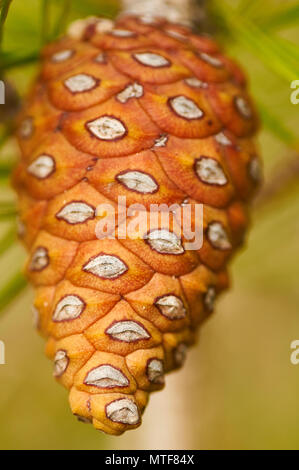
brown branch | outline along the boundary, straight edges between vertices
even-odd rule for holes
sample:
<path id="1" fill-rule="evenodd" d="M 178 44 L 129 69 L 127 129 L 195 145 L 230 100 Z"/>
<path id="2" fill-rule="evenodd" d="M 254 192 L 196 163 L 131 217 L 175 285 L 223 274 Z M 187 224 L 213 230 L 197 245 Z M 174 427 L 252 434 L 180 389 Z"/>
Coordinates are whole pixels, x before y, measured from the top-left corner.
<path id="1" fill-rule="evenodd" d="M 254 208 L 259 210 L 274 199 L 278 197 L 288 189 L 293 187 L 294 183 L 296 183 L 299 179 L 299 153 L 293 153 L 291 157 L 287 157 L 277 164 L 272 173 L 270 177 L 257 197 L 254 204 Z"/>

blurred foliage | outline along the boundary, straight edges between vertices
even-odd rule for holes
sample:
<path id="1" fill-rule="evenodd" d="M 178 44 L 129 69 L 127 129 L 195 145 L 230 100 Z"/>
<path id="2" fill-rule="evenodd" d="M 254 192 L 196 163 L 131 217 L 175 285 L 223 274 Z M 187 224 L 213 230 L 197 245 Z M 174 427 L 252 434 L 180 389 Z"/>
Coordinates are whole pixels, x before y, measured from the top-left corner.
<path id="1" fill-rule="evenodd" d="M 299 327 L 298 309 L 299 201 L 298 175 L 290 163 L 290 158 L 298 158 L 298 107 L 290 102 L 290 81 L 299 78 L 299 5 L 297 1 L 263 0 L 207 0 L 207 11 L 213 32 L 231 56 L 238 59 L 248 72 L 252 91 L 259 108 L 263 124 L 260 140 L 265 169 L 265 185 L 271 186 L 273 177 L 292 169 L 277 196 L 264 203 L 256 206 L 253 229 L 248 244 L 250 248 L 239 257 L 233 267 L 234 289 L 219 302 L 218 311 L 202 329 L 200 345 L 191 354 L 185 369 L 167 379 L 168 385 L 165 391 L 154 396 L 145 416 L 143 427 L 120 438 L 108 438 L 73 420 L 67 407 L 65 393 L 52 381 L 50 367 L 42 353 L 42 342 L 33 334 L 29 316 L 31 292 L 20 294 L 27 284 L 19 270 L 24 258 L 23 250 L 15 242 L 15 199 L 8 183 L 11 169 L 18 155 L 15 139 L 11 135 L 15 124 L 11 118 L 0 124 L 0 311 L 10 313 L 0 318 L 0 338 L 7 346 L 7 366 L 0 366 L 0 411 L 2 419 L 0 429 L 0 449 L 132 449 L 138 448 L 277 449 L 299 449 L 297 426 L 299 411 L 297 403 L 298 371 L 289 361 L 290 342 L 298 337 Z M 37 69 L 39 52 L 43 44 L 58 37 L 70 21 L 88 15 L 114 17 L 120 8 L 117 0 L 0 0 L 0 77 L 8 81 L 11 90 L 23 97 Z"/>

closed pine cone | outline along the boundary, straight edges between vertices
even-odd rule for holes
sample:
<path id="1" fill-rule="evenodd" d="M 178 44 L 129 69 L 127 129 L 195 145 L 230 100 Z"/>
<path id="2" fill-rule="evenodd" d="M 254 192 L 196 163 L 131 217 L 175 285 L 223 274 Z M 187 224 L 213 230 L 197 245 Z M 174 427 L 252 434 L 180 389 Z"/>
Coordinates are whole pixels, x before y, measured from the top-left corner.
<path id="1" fill-rule="evenodd" d="M 187 348 L 195 342 L 197 329 L 212 312 L 216 296 L 228 286 L 227 263 L 242 242 L 248 221 L 247 206 L 260 179 L 260 168 L 253 137 L 257 128 L 257 116 L 246 90 L 246 80 L 238 66 L 221 52 L 217 44 L 208 37 L 195 35 L 186 27 L 160 20 L 149 22 L 133 16 L 123 16 L 115 23 L 95 18 L 74 23 L 66 37 L 46 47 L 43 52 L 41 72 L 29 95 L 21 116 L 18 134 L 22 157 L 14 175 L 14 184 L 19 196 L 20 235 L 31 254 L 25 271 L 36 290 L 35 307 L 37 328 L 47 339 L 47 354 L 54 362 L 54 377 L 69 390 L 72 413 L 85 422 L 92 422 L 95 428 L 114 435 L 138 427 L 150 392 L 164 388 L 164 374 L 180 367 L 184 361 Z M 149 210 L 151 204 L 204 204 L 204 240 L 200 250 L 184 250 L 185 239 L 174 236 L 165 246 L 148 234 L 140 239 L 97 239 L 96 228 L 101 216 L 95 209 L 105 203 L 117 212 L 118 196 L 125 196 L 127 205 L 142 204 Z M 155 230 L 163 228 L 159 221 Z"/>

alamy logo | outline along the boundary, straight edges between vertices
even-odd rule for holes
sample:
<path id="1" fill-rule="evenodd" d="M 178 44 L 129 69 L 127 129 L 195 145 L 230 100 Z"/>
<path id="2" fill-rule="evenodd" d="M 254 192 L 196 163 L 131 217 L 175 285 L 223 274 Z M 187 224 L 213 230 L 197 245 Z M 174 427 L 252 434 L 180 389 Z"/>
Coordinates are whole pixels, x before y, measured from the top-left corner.
<path id="1" fill-rule="evenodd" d="M 5 363 L 5 344 L 4 342 L 0 340 L 0 365 L 4 365 Z"/>
<path id="2" fill-rule="evenodd" d="M 5 104 L 5 86 L 4 82 L 0 80 L 0 104 Z"/>
<path id="3" fill-rule="evenodd" d="M 5 346 L 4 342 L 0 340 L 0 365 L 4 365 L 5 363 Z M 1 79 L 0 82 L 0 105 L 3 104 L 5 104 L 5 85 L 3 81 Z"/>
<path id="4" fill-rule="evenodd" d="M 290 345 L 290 347 L 293 351 L 290 356 L 290 360 L 291 364 L 296 365 L 298 365 L 299 363 L 299 340 L 293 340 Z"/>

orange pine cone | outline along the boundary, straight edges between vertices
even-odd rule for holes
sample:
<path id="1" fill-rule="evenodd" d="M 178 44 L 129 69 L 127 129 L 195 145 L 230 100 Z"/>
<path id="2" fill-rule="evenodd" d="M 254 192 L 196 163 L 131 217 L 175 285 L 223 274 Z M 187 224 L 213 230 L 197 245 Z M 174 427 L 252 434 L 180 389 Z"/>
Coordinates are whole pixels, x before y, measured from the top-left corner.
<path id="1" fill-rule="evenodd" d="M 228 286 L 227 263 L 242 242 L 247 224 L 247 205 L 260 179 L 260 165 L 253 137 L 257 127 L 256 113 L 246 90 L 246 81 L 242 72 L 232 60 L 223 55 L 214 40 L 193 34 L 188 28 L 159 19 L 150 23 L 133 16 L 123 16 L 115 24 L 107 20 L 95 19 L 78 22 L 70 28 L 69 35 L 45 48 L 41 72 L 24 108 L 18 134 L 22 158 L 14 174 L 14 184 L 19 196 L 20 216 L 20 235 L 31 254 L 25 271 L 36 289 L 35 310 L 38 330 L 47 338 L 47 354 L 54 362 L 54 377 L 69 390 L 71 410 L 81 420 L 93 423 L 96 429 L 116 435 L 139 426 L 150 392 L 164 388 L 164 374 L 180 367 L 184 361 L 187 348 L 195 342 L 198 326 L 212 313 L 216 296 Z M 170 215 L 173 232 L 165 230 L 160 218 L 142 238 L 97 238 L 97 225 L 104 215 L 95 209 L 105 205 L 108 219 L 118 215 L 118 233 L 130 223 L 123 219 L 117 204 L 119 196 L 126 197 L 126 205 L 141 204 L 149 211 L 151 204 L 203 205 L 204 244 L 197 250 L 186 250 L 184 236 L 177 232 L 175 214 Z"/>

